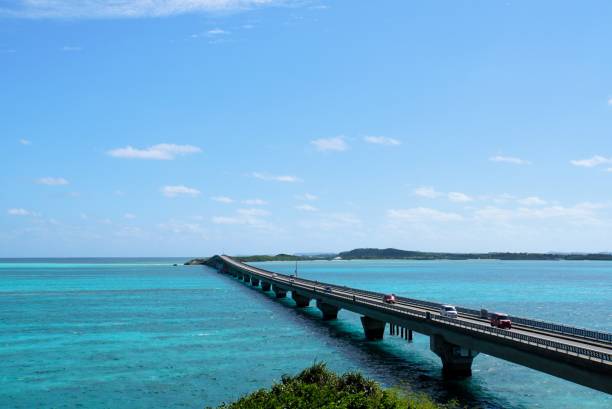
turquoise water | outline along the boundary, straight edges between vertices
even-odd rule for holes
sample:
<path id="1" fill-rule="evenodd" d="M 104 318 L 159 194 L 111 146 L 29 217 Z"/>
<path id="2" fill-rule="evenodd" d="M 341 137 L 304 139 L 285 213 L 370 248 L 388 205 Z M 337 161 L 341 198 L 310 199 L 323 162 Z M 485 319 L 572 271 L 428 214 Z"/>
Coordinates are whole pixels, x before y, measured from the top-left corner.
<path id="1" fill-rule="evenodd" d="M 277 300 L 205 267 L 171 266 L 185 259 L 85 259 L 81 260 L 0 260 L 0 408 L 52 407 L 57 408 L 147 408 L 151 407 L 200 408 L 231 400 L 276 381 L 285 373 L 294 373 L 316 360 L 327 362 L 332 369 L 340 371 L 357 369 L 387 385 L 427 392 L 441 401 L 456 398 L 469 405 L 486 408 L 612 408 L 611 396 L 481 354 L 474 360 L 474 377 L 452 383 L 441 378 L 439 359 L 429 351 L 427 336 L 416 336 L 413 344 L 390 336 L 381 342 L 364 342 L 358 316 L 342 310 L 336 322 L 322 322 L 315 307 L 295 311 L 292 300 Z M 308 278 L 479 308 L 484 307 L 526 316 L 612 331 L 612 262 L 389 261 L 300 262 L 298 274 Z M 254 263 L 277 272 L 294 272 L 293 263 Z"/>

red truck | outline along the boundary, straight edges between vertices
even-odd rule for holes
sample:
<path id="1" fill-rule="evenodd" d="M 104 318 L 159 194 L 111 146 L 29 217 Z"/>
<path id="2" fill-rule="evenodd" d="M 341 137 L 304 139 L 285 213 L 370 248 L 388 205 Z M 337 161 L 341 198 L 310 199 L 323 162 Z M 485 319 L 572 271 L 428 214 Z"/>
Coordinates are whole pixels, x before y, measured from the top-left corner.
<path id="1" fill-rule="evenodd" d="M 507 314 L 499 313 L 492 313 L 490 319 L 490 325 L 494 327 L 505 329 L 510 329 L 512 328 L 512 324 L 510 319 Z"/>

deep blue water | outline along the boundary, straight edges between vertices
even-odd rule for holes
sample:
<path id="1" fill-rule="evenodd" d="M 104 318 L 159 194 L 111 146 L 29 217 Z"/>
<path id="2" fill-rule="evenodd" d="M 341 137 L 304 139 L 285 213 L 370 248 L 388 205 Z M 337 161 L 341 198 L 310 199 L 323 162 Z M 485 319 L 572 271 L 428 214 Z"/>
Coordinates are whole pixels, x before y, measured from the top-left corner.
<path id="1" fill-rule="evenodd" d="M 326 361 L 334 371 L 360 370 L 386 385 L 426 392 L 443 401 L 456 397 L 466 405 L 491 408 L 612 408 L 611 396 L 481 354 L 475 360 L 473 378 L 452 382 L 442 379 L 439 358 L 429 351 L 428 337 L 416 335 L 413 344 L 390 336 L 381 342 L 365 342 L 357 315 L 342 310 L 337 321 L 322 322 L 315 307 L 296 311 L 291 300 L 279 300 L 205 267 L 171 266 L 185 259 L 87 259 L 79 260 L 0 260 L 0 408 L 52 407 L 57 408 L 147 408 L 151 407 L 200 408 L 231 400 L 276 381 L 285 373 L 294 373 L 316 361 Z M 389 261 L 300 262 L 299 275 L 309 278 L 478 308 L 484 307 L 520 315 L 612 331 L 612 262 Z M 293 263 L 255 263 L 265 268 L 280 272 L 294 272 Z"/>

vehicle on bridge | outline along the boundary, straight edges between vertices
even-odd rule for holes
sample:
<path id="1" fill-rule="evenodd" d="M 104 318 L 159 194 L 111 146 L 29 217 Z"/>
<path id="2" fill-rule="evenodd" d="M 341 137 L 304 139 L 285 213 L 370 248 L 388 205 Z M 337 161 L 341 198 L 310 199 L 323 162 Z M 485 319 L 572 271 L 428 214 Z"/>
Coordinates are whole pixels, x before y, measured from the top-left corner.
<path id="1" fill-rule="evenodd" d="M 503 329 L 510 329 L 512 328 L 512 324 L 510 319 L 507 314 L 501 313 L 492 313 L 491 316 L 490 320 L 490 324 L 491 326 Z"/>
<path id="2" fill-rule="evenodd" d="M 395 294 L 387 294 L 383 296 L 383 302 L 390 304 L 394 304 L 396 303 L 396 299 Z"/>
<path id="3" fill-rule="evenodd" d="M 324 291 L 328 293 L 332 293 L 332 288 L 330 286 L 326 286 L 324 289 Z"/>
<path id="4" fill-rule="evenodd" d="M 442 305 L 440 309 L 440 315 L 444 317 L 451 318 L 456 318 L 458 317 L 458 313 L 455 307 L 451 305 Z"/>

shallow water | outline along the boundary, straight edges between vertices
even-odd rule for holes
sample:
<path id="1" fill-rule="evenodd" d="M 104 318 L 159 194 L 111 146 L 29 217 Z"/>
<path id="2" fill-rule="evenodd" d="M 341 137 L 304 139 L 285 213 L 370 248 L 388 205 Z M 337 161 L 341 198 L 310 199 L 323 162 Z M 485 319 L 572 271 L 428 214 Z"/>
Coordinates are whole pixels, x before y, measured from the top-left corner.
<path id="1" fill-rule="evenodd" d="M 611 396 L 481 354 L 474 360 L 474 376 L 468 380 L 449 382 L 440 377 L 440 359 L 429 351 L 428 337 L 416 335 L 413 344 L 390 336 L 381 342 L 365 342 L 357 315 L 342 310 L 337 321 L 321 322 L 317 308 L 294 309 L 291 299 L 279 300 L 205 267 L 171 266 L 184 259 L 146 260 L 91 259 L 83 260 L 10 260 L 0 261 L 0 407 L 18 408 L 45 407 L 131 408 L 166 407 L 200 408 L 231 400 L 276 381 L 285 373 L 294 373 L 315 361 L 326 361 L 334 371 L 359 370 L 387 385 L 427 392 L 442 401 L 454 398 L 472 406 L 492 408 L 612 408 Z M 337 261 L 331 262 L 300 262 L 297 272 L 307 278 L 478 308 L 483 307 L 519 315 L 612 331 L 612 262 L 387 261 Z M 277 272 L 293 273 L 294 263 L 253 263 Z"/>

